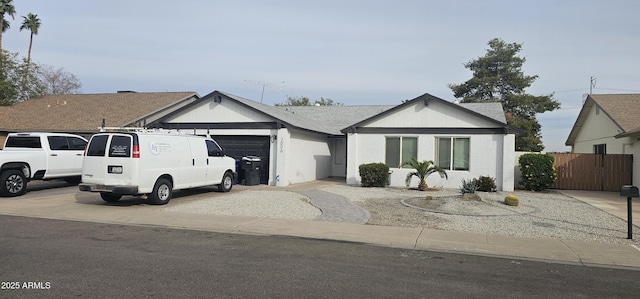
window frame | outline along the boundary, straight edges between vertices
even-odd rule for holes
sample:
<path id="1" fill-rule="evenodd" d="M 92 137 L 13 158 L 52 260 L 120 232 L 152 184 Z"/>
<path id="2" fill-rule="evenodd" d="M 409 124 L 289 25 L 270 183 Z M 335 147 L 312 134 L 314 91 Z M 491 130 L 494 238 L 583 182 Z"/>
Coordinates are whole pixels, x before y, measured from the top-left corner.
<path id="1" fill-rule="evenodd" d="M 444 169 L 448 171 L 471 171 L 471 136 L 437 136 L 435 144 L 436 161 L 437 165 Z M 466 155 L 465 156 L 467 163 L 466 169 L 456 169 L 456 165 L 455 150 L 456 149 L 455 142 L 458 138 L 458 140 L 467 139 Z M 449 148 L 448 161 L 448 165 L 445 166 L 441 165 L 441 155 L 440 146 L 443 139 L 449 139 L 448 150 Z"/>
<path id="2" fill-rule="evenodd" d="M 419 140 L 419 136 L 413 136 L 409 135 L 407 136 L 385 136 L 385 154 L 384 152 L 385 160 L 385 165 L 389 166 L 389 168 L 406 168 L 401 166 L 404 161 L 409 161 L 411 157 L 407 160 L 402 158 L 405 152 L 404 147 L 403 149 L 404 144 L 403 139 L 415 139 L 415 157 L 412 157 L 417 159 L 418 155 L 418 150 L 419 146 L 418 144 Z M 399 162 L 398 165 L 390 165 L 388 161 L 388 156 L 389 152 L 388 147 L 388 139 L 399 139 L 398 158 L 397 156 Z"/>

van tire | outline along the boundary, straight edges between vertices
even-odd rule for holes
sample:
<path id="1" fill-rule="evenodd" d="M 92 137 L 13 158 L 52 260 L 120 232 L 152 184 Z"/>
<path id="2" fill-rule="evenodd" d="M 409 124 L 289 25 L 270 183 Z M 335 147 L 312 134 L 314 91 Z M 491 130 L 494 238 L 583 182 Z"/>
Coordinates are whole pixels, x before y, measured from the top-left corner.
<path id="1" fill-rule="evenodd" d="M 4 171 L 0 175 L 0 195 L 10 197 L 18 196 L 22 195 L 26 193 L 27 183 L 26 179 L 22 171 L 13 169 Z"/>
<path id="2" fill-rule="evenodd" d="M 172 196 L 172 185 L 170 181 L 164 178 L 161 178 L 156 181 L 153 190 L 151 194 L 149 194 L 148 198 L 152 204 L 159 205 L 167 204 Z"/>
<path id="3" fill-rule="evenodd" d="M 221 184 L 218 185 L 218 190 L 221 192 L 228 192 L 232 189 L 233 181 L 233 176 L 231 172 L 226 172 L 223 176 Z"/>
<path id="4" fill-rule="evenodd" d="M 117 195 L 112 193 L 106 192 L 101 192 L 100 194 L 102 199 L 106 202 L 116 202 L 120 200 L 122 196 L 123 195 Z"/>

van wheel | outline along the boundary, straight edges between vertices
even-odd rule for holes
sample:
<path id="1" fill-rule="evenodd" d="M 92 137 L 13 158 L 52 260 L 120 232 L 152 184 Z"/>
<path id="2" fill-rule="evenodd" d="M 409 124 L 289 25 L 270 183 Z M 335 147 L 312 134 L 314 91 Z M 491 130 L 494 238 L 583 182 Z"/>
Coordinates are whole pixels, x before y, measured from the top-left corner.
<path id="1" fill-rule="evenodd" d="M 122 196 L 123 195 L 118 195 L 111 193 L 105 192 L 101 192 L 100 194 L 102 199 L 107 202 L 116 202 L 120 200 Z"/>
<path id="2" fill-rule="evenodd" d="M 172 185 L 170 181 L 163 178 L 157 180 L 154 186 L 153 191 L 148 197 L 151 203 L 158 205 L 167 204 L 171 198 L 172 194 Z"/>
<path id="3" fill-rule="evenodd" d="M 0 195 L 10 197 L 23 195 L 26 191 L 27 183 L 26 179 L 22 171 L 18 170 L 8 170 L 3 172 L 0 176 Z"/>
<path id="4" fill-rule="evenodd" d="M 218 185 L 218 190 L 222 192 L 228 192 L 232 189 L 233 181 L 233 177 L 231 173 L 230 172 L 226 172 L 223 177 L 220 185 Z"/>

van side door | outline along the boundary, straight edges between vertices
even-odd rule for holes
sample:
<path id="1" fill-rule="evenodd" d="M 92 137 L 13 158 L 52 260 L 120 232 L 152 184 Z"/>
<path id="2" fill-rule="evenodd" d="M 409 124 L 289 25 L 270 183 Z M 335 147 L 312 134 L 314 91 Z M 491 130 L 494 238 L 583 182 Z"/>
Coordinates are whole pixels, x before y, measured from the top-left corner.
<path id="1" fill-rule="evenodd" d="M 191 183 L 191 187 L 204 186 L 210 184 L 206 179 L 209 161 L 208 160 L 206 146 L 203 138 L 195 138 L 187 137 L 188 142 L 190 147 L 191 155 Z"/>
<path id="2" fill-rule="evenodd" d="M 207 152 L 209 161 L 209 166 L 207 176 L 208 181 L 213 184 L 218 184 L 222 182 L 222 178 L 226 169 L 226 165 L 222 161 L 225 157 L 223 151 L 219 145 L 215 141 L 211 140 L 205 140 L 207 148 Z"/>

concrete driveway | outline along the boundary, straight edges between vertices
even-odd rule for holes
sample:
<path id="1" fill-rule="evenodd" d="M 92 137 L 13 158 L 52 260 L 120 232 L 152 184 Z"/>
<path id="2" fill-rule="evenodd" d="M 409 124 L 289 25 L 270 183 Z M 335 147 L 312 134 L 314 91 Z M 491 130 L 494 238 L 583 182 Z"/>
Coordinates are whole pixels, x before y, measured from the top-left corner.
<path id="1" fill-rule="evenodd" d="M 620 196 L 619 192 L 594 191 L 576 190 L 556 190 L 556 191 L 589 204 L 597 208 L 607 212 L 626 221 L 628 220 L 627 210 L 627 198 Z M 632 198 L 632 221 L 635 225 L 640 224 L 640 198 Z"/>

